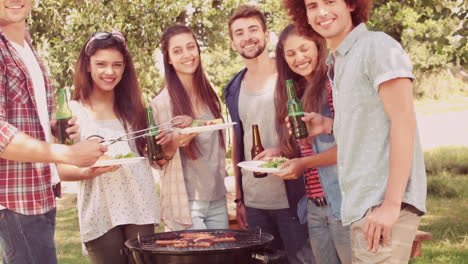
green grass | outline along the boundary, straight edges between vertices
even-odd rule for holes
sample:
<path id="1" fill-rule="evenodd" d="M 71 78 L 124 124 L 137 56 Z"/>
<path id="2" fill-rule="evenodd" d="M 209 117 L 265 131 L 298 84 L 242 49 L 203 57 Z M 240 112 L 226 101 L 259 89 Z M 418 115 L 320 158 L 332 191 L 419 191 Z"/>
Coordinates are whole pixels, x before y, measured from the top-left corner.
<path id="1" fill-rule="evenodd" d="M 424 152 L 426 170 L 429 174 L 433 174 L 458 175 L 463 174 L 468 176 L 468 147 L 447 146 L 429 150 Z"/>
<path id="2" fill-rule="evenodd" d="M 433 263 L 436 264 L 463 264 L 468 263 L 468 196 L 467 192 L 463 192 L 457 193 L 457 198 L 441 198 L 439 194 L 434 196 L 430 191 L 427 202 L 428 214 L 422 218 L 421 224 L 419 229 L 433 234 L 433 240 L 424 242 L 423 245 L 423 257 L 414 259 L 409 263 L 413 264 Z M 76 207 L 73 202 L 77 200 L 75 195 L 68 195 L 59 201 L 59 208 L 57 216 L 56 243 L 59 263 L 70 264 L 85 264 L 90 263 L 87 259 L 81 252 L 81 245 L 78 224 Z M 468 177 L 448 177 L 444 179 L 450 187 L 456 186 L 463 190 L 468 190 Z M 430 177 L 428 179 L 430 183 L 436 177 Z"/>
<path id="3" fill-rule="evenodd" d="M 428 214 L 423 217 L 419 229 L 433 234 L 433 239 L 430 241 L 423 242 L 423 257 L 414 259 L 409 263 L 414 264 L 432 263 L 433 264 L 464 264 L 468 263 L 468 198 L 458 199 L 448 199 L 434 198 L 430 197 L 427 201 Z M 468 185 L 468 177 L 465 177 L 465 186 Z"/>
<path id="4" fill-rule="evenodd" d="M 58 201 L 58 206 L 56 224 L 56 232 L 55 237 L 58 260 L 59 264 L 86 264 L 90 263 L 87 257 L 82 254 L 81 240 L 78 221 L 76 202 L 76 195 L 68 194 Z"/>
<path id="5" fill-rule="evenodd" d="M 450 112 L 455 111 L 455 112 L 468 111 L 468 97 L 456 97 L 454 98 L 440 100 L 424 99 L 415 101 L 415 106 L 416 112 L 421 114 L 440 113 Z"/>
<path id="6" fill-rule="evenodd" d="M 428 263 L 439 264 L 464 264 L 468 262 L 468 147 L 443 147 L 425 152 L 425 160 L 428 173 L 428 195 L 427 204 L 428 214 L 422 218 L 419 229 L 433 234 L 433 240 L 423 242 L 423 257 L 411 260 L 411 264 L 424 264 Z M 59 263 L 68 264 L 89 264 L 88 258 L 82 255 L 76 205 L 76 195 L 69 195 L 58 201 L 58 206 L 56 236 L 56 244 Z M 162 232 L 164 228 L 160 227 L 157 232 Z"/>
<path id="7" fill-rule="evenodd" d="M 427 204 L 428 214 L 422 218 L 419 229 L 428 232 L 432 233 L 433 237 L 432 241 L 427 241 L 423 242 L 423 257 L 411 260 L 410 264 L 421 264 L 425 263 L 442 264 L 463 264 L 468 263 L 468 170 L 468 147 L 442 147 L 424 152 L 426 166 L 428 185 L 428 195 Z"/>

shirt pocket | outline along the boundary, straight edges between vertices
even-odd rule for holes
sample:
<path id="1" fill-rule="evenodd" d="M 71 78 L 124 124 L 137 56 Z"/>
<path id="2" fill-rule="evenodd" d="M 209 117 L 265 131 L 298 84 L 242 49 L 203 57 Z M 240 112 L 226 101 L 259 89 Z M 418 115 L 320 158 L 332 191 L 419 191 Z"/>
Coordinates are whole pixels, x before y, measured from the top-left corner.
<path id="1" fill-rule="evenodd" d="M 6 94 L 8 101 L 19 104 L 26 104 L 29 100 L 29 93 L 26 87 L 27 77 L 24 72 L 17 67 L 13 65 L 7 65 L 6 84 L 8 88 Z"/>

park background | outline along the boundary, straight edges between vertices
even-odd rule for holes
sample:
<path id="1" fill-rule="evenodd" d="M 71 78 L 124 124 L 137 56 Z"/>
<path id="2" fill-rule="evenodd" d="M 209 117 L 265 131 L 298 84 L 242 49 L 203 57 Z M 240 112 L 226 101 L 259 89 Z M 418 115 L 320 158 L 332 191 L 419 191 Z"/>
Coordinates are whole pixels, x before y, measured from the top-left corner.
<path id="1" fill-rule="evenodd" d="M 411 263 L 468 263 L 468 82 L 467 67 L 468 55 L 467 40 L 468 24 L 467 3 L 463 0 L 376 0 L 368 28 L 385 32 L 397 40 L 409 54 L 413 63 L 415 76 L 414 91 L 418 122 L 424 150 L 428 177 L 428 214 L 423 219 L 419 229 L 433 233 L 433 239 L 423 244 L 423 257 L 411 261 Z M 34 44 L 47 66 L 56 89 L 65 87 L 71 92 L 73 71 L 79 51 L 89 36 L 96 31 L 109 31 L 111 27 L 119 30 L 126 36 L 146 101 L 151 100 L 163 87 L 162 59 L 160 54 L 160 37 L 166 28 L 176 23 L 189 25 L 195 32 L 202 48 L 202 63 L 213 86 L 222 100 L 223 88 L 234 74 L 243 68 L 242 60 L 230 48 L 227 24 L 230 14 L 240 4 L 256 4 L 265 14 L 269 29 L 273 34 L 268 48 L 273 56 L 276 37 L 289 22 L 289 18 L 282 8 L 280 0 L 251 1 L 229 0 L 70 0 L 66 1 L 46 0 L 36 0 L 28 22 Z M 90 263 L 82 256 L 76 208 L 76 195 L 68 194 L 58 202 L 57 232 L 56 239 L 59 263 Z"/>

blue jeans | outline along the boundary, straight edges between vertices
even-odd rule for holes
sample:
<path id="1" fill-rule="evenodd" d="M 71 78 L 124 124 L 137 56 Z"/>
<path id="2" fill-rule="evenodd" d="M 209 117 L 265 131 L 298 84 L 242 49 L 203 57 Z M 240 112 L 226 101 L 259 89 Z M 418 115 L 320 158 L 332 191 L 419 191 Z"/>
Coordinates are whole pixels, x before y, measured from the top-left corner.
<path id="1" fill-rule="evenodd" d="M 308 235 L 307 224 L 300 224 L 298 217 L 292 215 L 289 209 L 268 210 L 252 208 L 245 206 L 249 230 L 256 231 L 257 227 L 261 228 L 262 232 L 266 232 L 274 236 L 275 239 L 271 243 L 270 248 L 276 251 L 285 249 L 289 264 L 314 264 L 315 262 L 308 240 Z"/>
<path id="2" fill-rule="evenodd" d="M 215 201 L 211 201 L 189 200 L 189 206 L 192 219 L 192 225 L 188 228 L 189 230 L 202 229 L 228 229 L 229 225 L 227 206 L 226 197 L 220 199 Z M 185 229 L 177 223 L 173 222 L 172 224 L 175 230 L 180 230 Z"/>
<path id="3" fill-rule="evenodd" d="M 307 209 L 309 232 L 310 242 L 317 264 L 351 264 L 351 251 L 349 226 L 344 227 L 341 221 L 336 219 L 332 214 L 332 210 L 329 206 L 321 207 L 317 207 L 312 201 L 308 200 Z"/>
<path id="4" fill-rule="evenodd" d="M 7 209 L 4 209 L 0 211 L 0 245 L 2 249 L 3 264 L 57 264 L 57 259 L 54 241 L 56 208 L 47 213 L 42 215 L 23 215 Z"/>

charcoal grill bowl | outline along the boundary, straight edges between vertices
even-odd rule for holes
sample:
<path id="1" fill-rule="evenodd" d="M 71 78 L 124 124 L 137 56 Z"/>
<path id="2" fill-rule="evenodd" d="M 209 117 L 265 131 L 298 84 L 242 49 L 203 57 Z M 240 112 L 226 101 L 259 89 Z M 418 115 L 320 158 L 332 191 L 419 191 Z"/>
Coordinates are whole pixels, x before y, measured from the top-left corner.
<path id="1" fill-rule="evenodd" d="M 259 234 L 251 231 L 239 230 L 212 229 L 210 230 L 189 230 L 160 233 L 140 237 L 141 245 L 136 238 L 129 240 L 124 243 L 130 251 L 136 264 L 233 264 L 250 264 L 255 262 L 254 254 L 263 254 L 266 247 L 274 238 L 271 234 L 265 233 Z M 193 247 L 178 249 L 171 247 L 158 247 L 153 244 L 161 234 L 186 233 L 189 232 L 208 232 L 213 233 L 230 232 L 236 234 L 237 242 L 227 242 L 215 243 L 214 247 L 206 248 L 197 248 Z"/>

